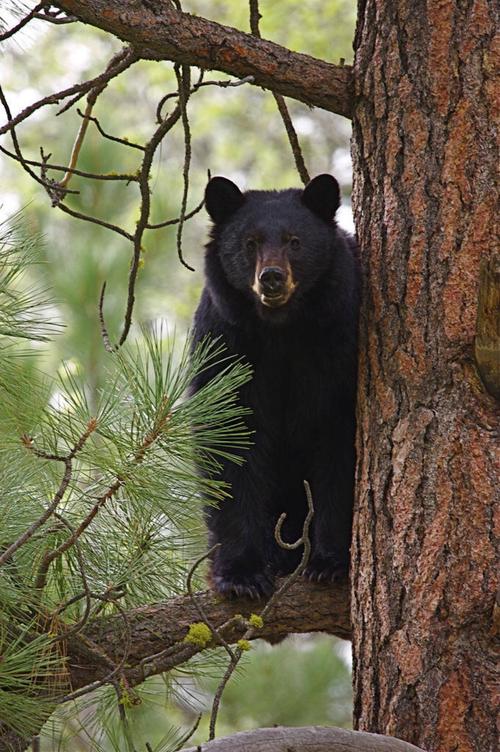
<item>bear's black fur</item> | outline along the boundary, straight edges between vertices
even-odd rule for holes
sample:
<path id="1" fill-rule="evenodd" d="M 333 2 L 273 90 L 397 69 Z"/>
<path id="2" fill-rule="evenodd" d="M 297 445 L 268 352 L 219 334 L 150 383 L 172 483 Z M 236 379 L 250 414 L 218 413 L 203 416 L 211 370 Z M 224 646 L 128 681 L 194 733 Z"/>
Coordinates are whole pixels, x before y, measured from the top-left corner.
<path id="1" fill-rule="evenodd" d="M 274 526 L 281 512 L 287 512 L 282 538 L 293 543 L 301 534 L 306 511 L 305 478 L 311 486 L 315 512 L 311 532 L 312 552 L 305 576 L 324 582 L 345 575 L 348 567 L 352 512 L 355 453 L 354 447 L 359 275 L 356 241 L 336 225 L 334 217 L 339 204 L 338 182 L 330 175 L 319 175 L 302 190 L 240 192 L 234 183 L 222 177 L 213 178 L 206 188 L 206 208 L 214 223 L 206 250 L 205 268 L 206 282 L 194 320 L 194 342 L 209 336 L 221 339 L 229 354 L 241 357 L 253 366 L 253 378 L 240 391 L 240 401 L 253 412 L 246 421 L 254 433 L 242 467 L 224 460 L 220 477 L 230 485 L 233 498 L 206 509 L 210 545 L 221 544 L 213 556 L 211 580 L 222 594 L 258 597 L 271 593 L 275 574 L 293 571 L 301 552 L 283 552 L 274 540 Z M 213 369 L 196 377 L 191 390 L 196 391 L 214 375 Z"/>

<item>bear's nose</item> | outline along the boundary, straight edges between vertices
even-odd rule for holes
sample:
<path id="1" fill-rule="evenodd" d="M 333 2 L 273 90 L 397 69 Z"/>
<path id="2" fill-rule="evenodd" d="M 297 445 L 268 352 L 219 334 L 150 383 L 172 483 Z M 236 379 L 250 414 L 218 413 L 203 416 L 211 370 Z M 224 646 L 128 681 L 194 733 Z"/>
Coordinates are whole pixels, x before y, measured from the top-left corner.
<path id="1" fill-rule="evenodd" d="M 259 276 L 259 282 L 264 293 L 269 294 L 274 294 L 281 293 L 284 289 L 286 278 L 285 272 L 280 267 L 265 267 L 261 272 Z"/>

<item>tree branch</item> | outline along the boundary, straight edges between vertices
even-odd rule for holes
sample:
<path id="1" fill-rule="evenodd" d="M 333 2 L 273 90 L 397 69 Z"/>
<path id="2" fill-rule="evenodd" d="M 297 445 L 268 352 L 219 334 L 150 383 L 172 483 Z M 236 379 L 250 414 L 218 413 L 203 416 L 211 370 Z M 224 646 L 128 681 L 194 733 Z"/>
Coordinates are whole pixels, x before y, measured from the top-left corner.
<path id="1" fill-rule="evenodd" d="M 498 313 L 500 305 L 500 254 L 496 253 L 490 258 L 483 258 L 480 265 L 479 276 L 479 291 L 474 352 L 476 364 L 484 386 L 491 395 L 500 401 L 500 323 Z"/>
<path id="2" fill-rule="evenodd" d="M 145 0 L 62 0 L 57 6 L 86 23 L 109 32 L 132 45 L 142 58 L 173 61 L 177 63 L 221 71 L 239 78 L 253 76 L 253 83 L 277 93 L 350 118 L 352 109 L 351 66 L 334 65 L 307 55 L 291 51 L 277 44 L 203 18 L 181 12 L 168 0 L 152 3 Z"/>
<path id="3" fill-rule="evenodd" d="M 238 733 L 193 747 L 183 749 L 181 752 L 270 752 L 316 752 L 385 752 L 424 752 L 419 748 L 406 742 L 387 736 L 332 727 L 309 726 L 293 728 L 281 727 L 260 729 Z"/>
<path id="4" fill-rule="evenodd" d="M 218 644 L 216 639 L 205 645 L 194 645 L 185 641 L 190 625 L 199 621 L 199 613 L 190 596 L 179 596 L 162 603 L 136 608 L 125 613 L 130 631 L 130 641 L 127 658 L 127 668 L 122 672 L 131 686 L 141 683 L 146 677 L 168 671 L 202 650 Z M 263 626 L 251 639 L 261 638 L 276 641 L 292 633 L 324 632 L 350 640 L 349 587 L 347 582 L 326 586 L 299 579 L 281 596 L 279 604 L 267 614 Z M 96 662 L 95 651 L 89 652 L 80 635 L 72 636 L 68 642 L 68 665 L 73 690 L 89 685 L 109 673 L 109 660 L 118 665 L 121 659 L 123 648 L 123 615 L 116 615 L 97 620 L 87 626 L 84 636 L 106 654 L 108 661 Z M 216 625 L 228 643 L 235 642 L 242 637 L 241 618 L 233 618 L 237 615 L 249 616 L 262 610 L 263 602 L 246 599 L 224 600 L 212 590 L 197 593 L 197 601 L 209 617 L 211 623 Z"/>

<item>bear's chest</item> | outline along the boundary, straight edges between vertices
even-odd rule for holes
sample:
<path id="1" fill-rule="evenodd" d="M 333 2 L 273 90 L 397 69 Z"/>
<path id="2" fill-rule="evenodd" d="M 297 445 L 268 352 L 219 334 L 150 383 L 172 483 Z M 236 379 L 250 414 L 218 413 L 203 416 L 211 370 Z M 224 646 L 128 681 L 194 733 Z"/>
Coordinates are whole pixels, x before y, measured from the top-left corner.
<path id="1" fill-rule="evenodd" d="M 312 440 L 321 433 L 323 427 L 334 419 L 338 380 L 336 376 L 334 342 L 321 340 L 313 334 L 307 336 L 269 337 L 259 343 L 253 352 L 252 365 L 254 369 L 253 377 L 247 388 L 244 400 L 252 410 L 253 416 L 252 423 L 256 431 L 264 432 L 276 440 L 285 441 L 290 444 L 301 444 L 305 441 Z"/>

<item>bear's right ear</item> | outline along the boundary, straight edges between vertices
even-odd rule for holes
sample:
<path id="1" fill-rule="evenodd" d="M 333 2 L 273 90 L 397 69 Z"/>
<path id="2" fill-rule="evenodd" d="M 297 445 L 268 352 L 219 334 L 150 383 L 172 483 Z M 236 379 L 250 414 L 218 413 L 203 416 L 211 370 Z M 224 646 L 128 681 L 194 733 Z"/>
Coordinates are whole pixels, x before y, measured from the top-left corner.
<path id="1" fill-rule="evenodd" d="M 303 192 L 301 198 L 302 202 L 312 211 L 327 221 L 332 221 L 340 204 L 340 194 L 338 182 L 331 174 L 320 174 L 314 178 L 308 183 Z"/>
<path id="2" fill-rule="evenodd" d="M 205 192 L 205 206 L 208 213 L 211 218 L 216 224 L 221 223 L 228 219 L 244 202 L 244 196 L 236 185 L 228 179 L 223 177 L 214 177 L 208 183 Z"/>

